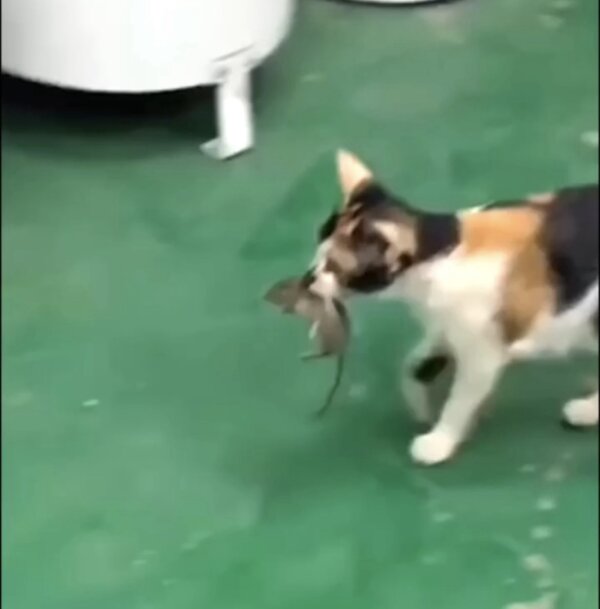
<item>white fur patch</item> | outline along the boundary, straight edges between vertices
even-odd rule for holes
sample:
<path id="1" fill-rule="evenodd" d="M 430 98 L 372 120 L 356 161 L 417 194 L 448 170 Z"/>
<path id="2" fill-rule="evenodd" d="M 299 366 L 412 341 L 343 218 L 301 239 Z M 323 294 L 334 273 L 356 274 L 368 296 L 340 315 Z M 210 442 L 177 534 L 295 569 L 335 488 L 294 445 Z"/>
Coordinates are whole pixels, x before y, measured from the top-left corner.
<path id="1" fill-rule="evenodd" d="M 414 461 L 423 465 L 433 465 L 441 463 L 449 459 L 454 453 L 458 444 L 456 438 L 451 434 L 438 430 L 416 437 L 411 446 L 410 452 Z"/>
<path id="2" fill-rule="evenodd" d="M 543 193 L 534 193 L 528 196 L 527 199 L 528 202 L 536 204 L 548 204 L 552 202 L 556 199 L 556 193 L 552 192 L 545 192 Z"/>
<path id="3" fill-rule="evenodd" d="M 338 281 L 333 273 L 324 270 L 327 260 L 327 256 L 331 246 L 331 242 L 328 238 L 320 244 L 314 257 L 311 265 L 314 269 L 314 281 L 311 286 L 311 290 L 315 293 L 327 299 L 335 298 L 339 297 L 340 287 Z"/>
<path id="4" fill-rule="evenodd" d="M 577 427 L 589 427 L 598 425 L 599 411 L 599 401 L 598 392 L 588 397 L 569 401 L 565 406 L 563 410 L 563 416 L 566 422 Z"/>
<path id="5" fill-rule="evenodd" d="M 597 352 L 598 344 L 592 324 L 592 318 L 598 307 L 599 286 L 597 281 L 588 291 L 586 295 L 574 306 L 557 316 L 545 314 L 537 321 L 532 330 L 526 337 L 515 342 L 509 349 L 510 357 L 514 359 L 524 359 L 548 356 L 563 356 L 575 351 Z"/>
<path id="6" fill-rule="evenodd" d="M 406 273 L 406 279 L 390 290 L 397 297 L 407 298 L 425 318 L 426 326 L 437 332 L 454 347 L 459 343 L 464 346 L 480 336 L 474 332 L 475 328 L 487 333 L 491 331 L 491 322 L 501 302 L 501 291 L 502 281 L 507 269 L 508 256 L 504 254 L 489 254 L 478 256 L 464 256 L 459 247 L 454 253 L 417 268 L 414 272 Z"/>

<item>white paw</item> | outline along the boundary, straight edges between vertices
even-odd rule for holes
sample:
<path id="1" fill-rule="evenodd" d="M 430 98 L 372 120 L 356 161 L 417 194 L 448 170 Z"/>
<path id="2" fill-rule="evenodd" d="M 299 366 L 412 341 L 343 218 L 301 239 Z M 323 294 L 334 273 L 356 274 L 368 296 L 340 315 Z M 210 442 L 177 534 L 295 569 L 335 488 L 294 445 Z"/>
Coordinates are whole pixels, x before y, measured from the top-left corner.
<path id="1" fill-rule="evenodd" d="M 449 459 L 454 453 L 458 445 L 456 438 L 446 432 L 437 430 L 417 437 L 413 440 L 410 450 L 411 456 L 415 462 L 424 465 L 433 465 L 441 463 Z"/>
<path id="2" fill-rule="evenodd" d="M 570 400 L 563 409 L 563 419 L 570 425 L 576 427 L 590 427 L 598 424 L 598 401 L 597 397 Z"/>

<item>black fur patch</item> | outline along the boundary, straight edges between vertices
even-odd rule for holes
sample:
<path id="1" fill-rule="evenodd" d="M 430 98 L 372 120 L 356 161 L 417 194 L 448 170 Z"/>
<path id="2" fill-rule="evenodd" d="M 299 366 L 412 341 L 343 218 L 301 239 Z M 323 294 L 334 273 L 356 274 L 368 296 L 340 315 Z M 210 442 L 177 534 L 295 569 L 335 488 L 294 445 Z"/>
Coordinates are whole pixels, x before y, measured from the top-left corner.
<path id="1" fill-rule="evenodd" d="M 458 243 L 460 238 L 459 231 L 459 223 L 455 214 L 428 214 L 426 213 L 419 216 L 417 220 L 417 261 L 423 261 L 444 253 L 455 247 Z"/>
<path id="2" fill-rule="evenodd" d="M 434 355 L 420 361 L 415 367 L 412 372 L 415 379 L 419 382 L 424 384 L 428 384 L 434 381 L 446 368 L 450 362 L 450 358 L 445 355 Z"/>
<path id="3" fill-rule="evenodd" d="M 388 267 L 383 266 L 371 267 L 359 274 L 348 278 L 347 287 L 358 292 L 369 293 L 384 289 L 390 285 L 394 278 L 390 273 Z"/>
<path id="4" fill-rule="evenodd" d="M 333 233 L 337 224 L 339 217 L 339 213 L 333 212 L 324 223 L 319 230 L 318 237 L 320 242 L 322 242 L 329 238 Z"/>
<path id="5" fill-rule="evenodd" d="M 390 201 L 390 197 L 384 189 L 376 183 L 372 182 L 369 182 L 355 192 L 350 199 L 348 206 L 351 207 L 356 206 L 364 209 L 365 208 L 374 207 L 391 202 Z"/>
<path id="6" fill-rule="evenodd" d="M 545 218 L 542 236 L 542 246 L 548 254 L 549 260 L 558 294 L 558 310 L 564 310 L 577 303 L 598 279 L 599 270 L 598 237 L 598 185 L 561 190 L 553 203 L 543 208 Z"/>

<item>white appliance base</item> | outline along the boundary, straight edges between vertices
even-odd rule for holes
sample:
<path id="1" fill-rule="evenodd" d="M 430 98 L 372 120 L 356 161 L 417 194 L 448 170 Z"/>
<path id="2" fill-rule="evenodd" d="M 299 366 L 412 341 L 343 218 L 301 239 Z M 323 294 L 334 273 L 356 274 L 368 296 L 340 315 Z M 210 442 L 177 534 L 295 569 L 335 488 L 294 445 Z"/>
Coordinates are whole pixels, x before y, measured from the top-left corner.
<path id="1" fill-rule="evenodd" d="M 251 93 L 251 79 L 250 66 L 242 59 L 235 61 L 230 61 L 229 65 L 223 68 L 223 80 L 216 88 L 216 113 L 218 137 L 202 145 L 201 150 L 213 158 L 220 160 L 231 158 L 251 149 L 254 144 L 254 130 Z"/>
<path id="2" fill-rule="evenodd" d="M 216 105 L 217 139 L 202 148 L 217 159 L 229 158 L 250 149 L 254 143 L 254 134 L 249 72 L 277 50 L 291 29 L 297 0 L 88 0 L 2 0 L 2 71 L 25 79 L 64 88 L 107 93 L 146 93 L 171 91 L 199 86 L 216 86 Z"/>

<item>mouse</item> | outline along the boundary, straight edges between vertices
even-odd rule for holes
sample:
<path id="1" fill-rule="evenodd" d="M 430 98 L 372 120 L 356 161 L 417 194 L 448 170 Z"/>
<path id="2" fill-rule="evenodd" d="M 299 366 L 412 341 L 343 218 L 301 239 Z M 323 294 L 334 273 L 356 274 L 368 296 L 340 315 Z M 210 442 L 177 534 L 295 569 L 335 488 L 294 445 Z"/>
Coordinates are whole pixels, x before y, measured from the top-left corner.
<path id="1" fill-rule="evenodd" d="M 302 355 L 302 359 L 306 361 L 324 358 L 333 356 L 337 358 L 334 380 L 323 405 L 314 413 L 318 417 L 322 417 L 329 409 L 340 385 L 343 375 L 345 359 L 344 357 L 350 334 L 350 323 L 348 314 L 346 309 L 340 301 L 333 299 L 326 299 L 310 290 L 303 278 L 294 278 L 280 280 L 270 288 L 265 295 L 265 299 L 286 314 L 295 314 L 308 320 L 311 324 L 311 336 L 317 342 L 318 348 L 315 352 Z"/>

